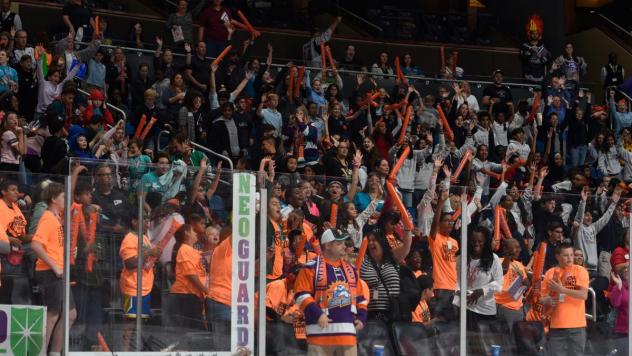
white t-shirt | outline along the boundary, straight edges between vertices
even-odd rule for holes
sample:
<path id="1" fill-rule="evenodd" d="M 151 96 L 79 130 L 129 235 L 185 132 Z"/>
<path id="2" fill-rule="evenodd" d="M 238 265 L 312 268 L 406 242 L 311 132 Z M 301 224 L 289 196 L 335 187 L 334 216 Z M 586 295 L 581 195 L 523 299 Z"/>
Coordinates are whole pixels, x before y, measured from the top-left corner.
<path id="1" fill-rule="evenodd" d="M 468 305 L 467 309 L 478 314 L 487 315 L 496 315 L 496 306 L 495 293 L 501 292 L 503 283 L 503 273 L 502 266 L 498 257 L 494 253 L 492 265 L 488 271 L 483 271 L 479 269 L 480 260 L 472 259 L 469 264 L 467 276 L 468 282 L 467 288 L 468 292 L 478 289 L 483 289 L 483 295 L 472 305 Z M 453 301 L 453 305 L 459 306 L 460 299 L 459 290 L 459 283 L 460 278 L 457 278 L 457 283 L 455 297 Z M 457 262 L 457 271 L 460 271 L 460 258 Z"/>
<path id="2" fill-rule="evenodd" d="M 2 142 L 0 152 L 0 162 L 5 163 L 14 164 L 18 164 L 21 162 L 19 161 L 20 157 L 18 153 L 17 155 L 11 147 L 17 147 L 19 141 L 16 135 L 12 131 L 8 130 L 2 134 Z"/>

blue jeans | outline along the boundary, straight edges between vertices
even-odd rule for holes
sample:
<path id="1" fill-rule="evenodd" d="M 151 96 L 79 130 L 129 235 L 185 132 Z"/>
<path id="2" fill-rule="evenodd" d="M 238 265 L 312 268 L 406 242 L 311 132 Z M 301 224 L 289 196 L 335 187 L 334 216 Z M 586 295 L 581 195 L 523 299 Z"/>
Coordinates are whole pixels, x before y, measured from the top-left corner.
<path id="1" fill-rule="evenodd" d="M 207 325 L 213 336 L 213 343 L 216 348 L 221 351 L 229 350 L 231 337 L 230 333 L 231 321 L 231 307 L 207 298 L 206 301 L 206 311 Z"/>
<path id="2" fill-rule="evenodd" d="M 585 162 L 588 150 L 588 147 L 584 145 L 585 146 L 571 147 L 570 150 L 570 165 L 571 167 L 575 167 L 583 165 Z"/>

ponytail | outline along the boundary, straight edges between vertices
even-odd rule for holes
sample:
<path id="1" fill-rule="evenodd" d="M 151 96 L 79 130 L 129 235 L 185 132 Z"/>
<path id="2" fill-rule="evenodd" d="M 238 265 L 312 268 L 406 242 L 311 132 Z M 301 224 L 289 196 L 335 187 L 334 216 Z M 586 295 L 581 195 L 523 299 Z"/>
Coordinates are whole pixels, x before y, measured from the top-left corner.
<path id="1" fill-rule="evenodd" d="M 173 248 L 172 252 L 171 265 L 174 276 L 176 272 L 176 265 L 177 265 L 176 261 L 178 252 L 180 248 L 184 242 L 186 236 L 186 232 L 193 228 L 188 224 L 184 224 L 178 228 L 174 234 L 174 237 L 176 242 Z"/>

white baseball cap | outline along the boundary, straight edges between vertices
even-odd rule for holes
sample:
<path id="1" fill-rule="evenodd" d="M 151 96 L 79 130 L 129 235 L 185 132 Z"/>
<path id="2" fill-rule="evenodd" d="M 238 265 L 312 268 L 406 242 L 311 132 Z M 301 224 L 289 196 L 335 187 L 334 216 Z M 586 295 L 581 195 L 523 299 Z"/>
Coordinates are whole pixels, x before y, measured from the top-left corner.
<path id="1" fill-rule="evenodd" d="M 328 229 L 322 234 L 320 243 L 323 244 L 335 241 L 342 241 L 346 240 L 350 237 L 348 234 L 336 229 Z"/>

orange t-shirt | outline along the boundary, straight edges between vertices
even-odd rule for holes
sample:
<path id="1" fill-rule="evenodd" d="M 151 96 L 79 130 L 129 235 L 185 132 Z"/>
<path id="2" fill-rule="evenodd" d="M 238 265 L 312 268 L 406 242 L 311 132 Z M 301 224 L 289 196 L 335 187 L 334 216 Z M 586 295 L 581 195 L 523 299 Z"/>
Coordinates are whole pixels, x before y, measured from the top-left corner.
<path id="1" fill-rule="evenodd" d="M 232 236 L 227 236 L 215 249 L 212 256 L 210 270 L 211 275 L 208 296 L 211 299 L 222 304 L 230 306 L 232 303 L 232 247 L 231 242 Z"/>
<path id="2" fill-rule="evenodd" d="M 453 238 L 437 233 L 435 238 L 429 237 L 428 241 L 433 263 L 433 271 L 434 289 L 455 290 L 457 281 L 456 260 L 456 255 L 459 250 L 458 242 Z"/>
<path id="3" fill-rule="evenodd" d="M 7 205 L 3 200 L 0 204 L 0 225 L 7 233 L 9 235 L 13 237 L 24 237 L 25 235 L 27 222 L 17 204 L 12 204 L 12 207 L 7 206 Z"/>
<path id="4" fill-rule="evenodd" d="M 64 230 L 60 220 L 51 211 L 47 210 L 42 214 L 32 241 L 37 241 L 42 245 L 45 252 L 57 267 L 63 268 L 64 260 Z M 40 259 L 38 259 L 36 263 L 36 271 L 40 271 L 51 270 L 50 266 Z"/>
<path id="5" fill-rule="evenodd" d="M 289 315 L 293 315 L 295 319 L 293 324 L 296 338 L 299 339 L 306 339 L 306 335 L 304 315 L 294 300 L 294 290 L 288 290 L 286 279 L 280 279 L 267 284 L 266 291 L 266 307 L 272 309 L 280 316 Z"/>
<path id="6" fill-rule="evenodd" d="M 284 264 L 284 256 L 283 258 L 284 251 L 289 245 L 287 238 L 283 235 L 283 229 L 282 225 L 271 220 L 269 221 L 272 226 L 274 231 L 274 256 L 272 264 L 273 264 L 271 273 L 267 274 L 265 278 L 273 280 L 280 278 L 283 274 Z"/>
<path id="7" fill-rule="evenodd" d="M 136 268 L 130 270 L 126 269 L 124 264 L 120 276 L 120 289 L 122 294 L 129 296 L 135 296 L 137 293 L 137 277 Z M 130 232 L 124 237 L 119 250 L 119 254 L 122 260 L 124 261 L 138 256 L 138 239 L 137 234 Z M 145 296 L 149 294 L 153 288 L 154 276 L 153 266 L 149 268 L 143 268 L 142 275 L 142 295 Z M 143 239 L 143 247 L 145 250 L 149 250 L 153 247 L 148 237 L 144 234 Z"/>
<path id="8" fill-rule="evenodd" d="M 201 252 L 188 245 L 182 244 L 179 249 L 176 258 L 175 281 L 170 290 L 171 293 L 178 294 L 192 294 L 202 298 L 204 297 L 194 285 L 187 277 L 192 275 L 197 276 L 201 284 L 205 286 L 206 278 Z"/>
<path id="9" fill-rule="evenodd" d="M 518 261 L 512 261 L 503 277 L 503 284 L 502 291 L 495 294 L 496 303 L 508 309 L 514 310 L 518 310 L 522 308 L 523 304 L 522 297 L 518 298 L 518 300 L 514 300 L 508 291 L 509 288 L 514 281 L 518 276 L 522 276 L 523 280 L 526 280 L 527 276 L 526 270 L 522 263 Z M 502 263 L 504 259 L 500 258 L 500 263 Z"/>
<path id="10" fill-rule="evenodd" d="M 425 323 L 431 321 L 431 317 L 430 310 L 425 300 L 421 300 L 415 310 L 412 313 L 412 322 Z"/>
<path id="11" fill-rule="evenodd" d="M 542 284 L 542 296 L 550 296 L 558 301 L 557 306 L 553 308 L 550 328 L 581 328 L 586 327 L 585 306 L 585 301 L 565 295 L 563 301 L 559 301 L 559 294 L 548 289 L 548 283 L 556 276 L 564 287 L 568 289 L 579 290 L 580 286 L 587 289 L 589 286 L 589 276 L 587 271 L 584 267 L 573 264 L 563 269 L 559 267 L 553 267 L 546 272 Z"/>

